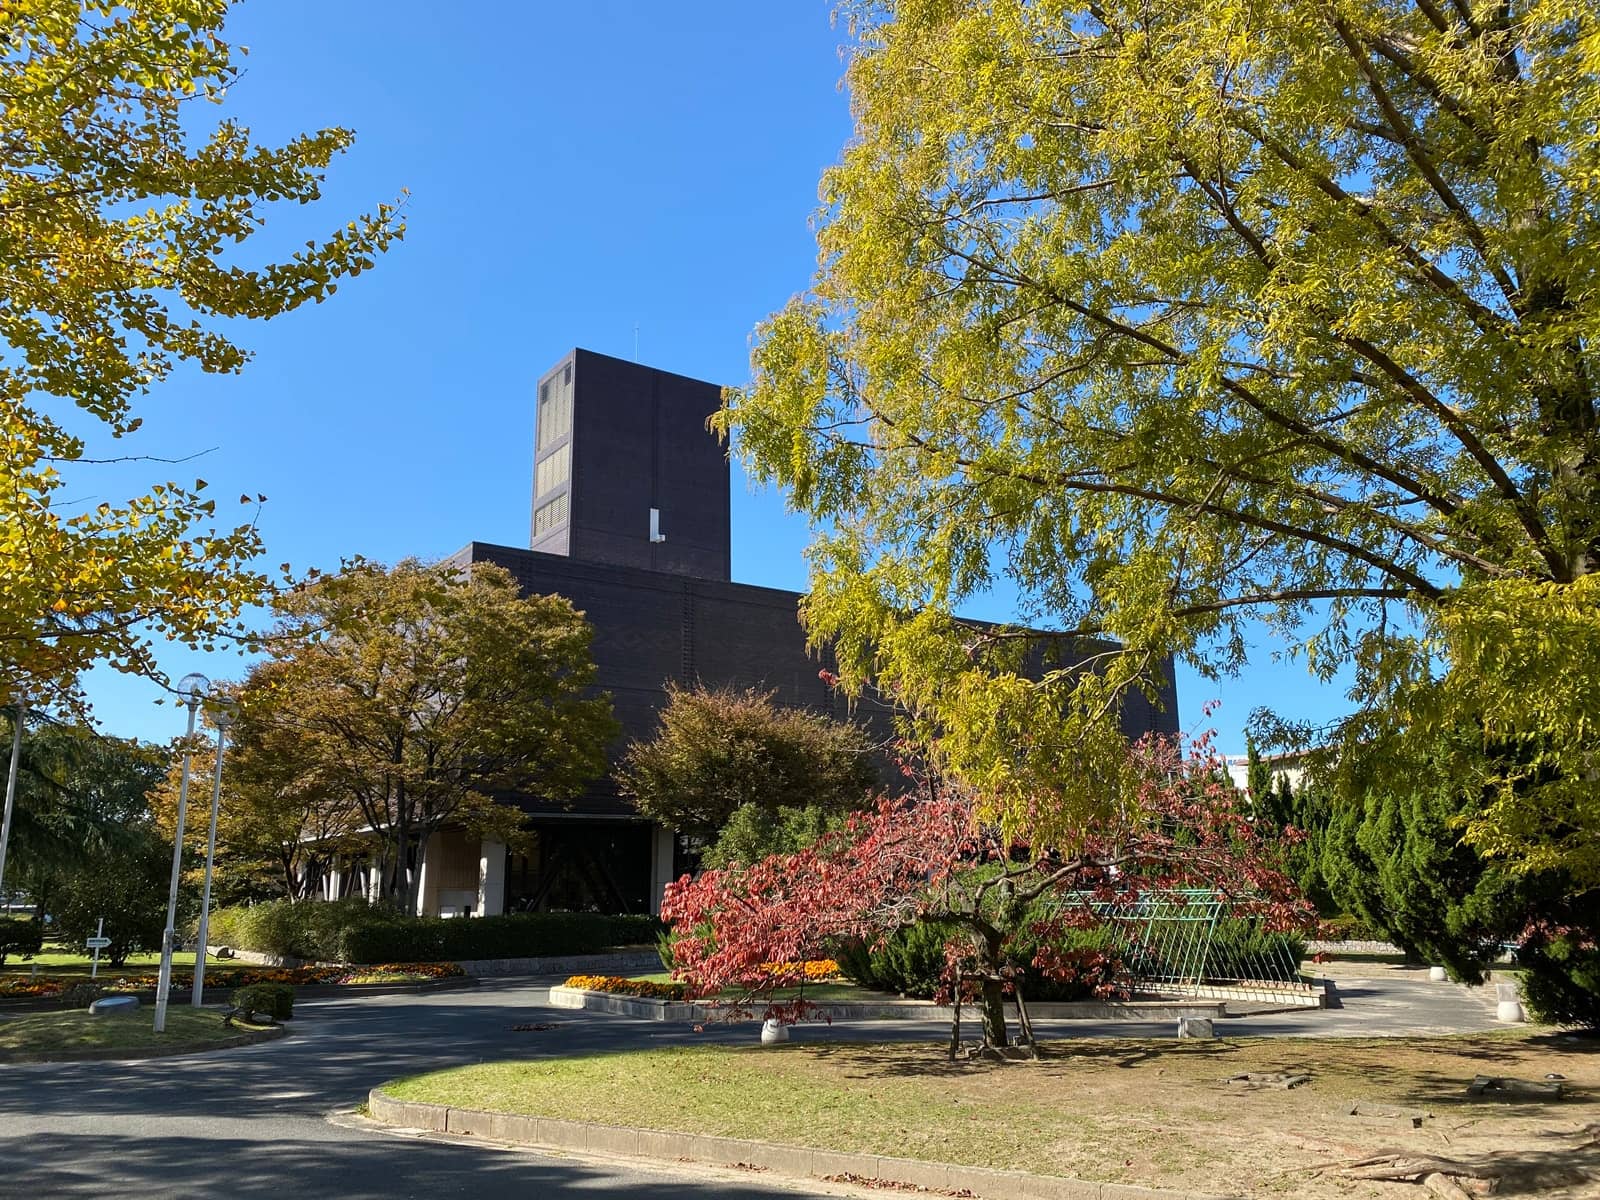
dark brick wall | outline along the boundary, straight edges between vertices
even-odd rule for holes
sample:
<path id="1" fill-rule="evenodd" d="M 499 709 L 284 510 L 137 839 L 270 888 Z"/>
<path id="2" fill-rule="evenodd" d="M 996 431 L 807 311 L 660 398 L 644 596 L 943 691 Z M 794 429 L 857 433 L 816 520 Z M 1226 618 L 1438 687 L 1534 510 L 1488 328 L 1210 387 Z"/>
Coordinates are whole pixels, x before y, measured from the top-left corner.
<path id="1" fill-rule="evenodd" d="M 731 576 L 730 473 L 724 446 L 706 427 L 706 419 L 720 407 L 720 390 L 716 385 L 580 349 L 574 352 L 575 382 L 570 530 L 566 549 L 572 558 L 725 581 Z M 649 509 L 659 509 L 663 542 L 649 541 Z"/>
<path id="2" fill-rule="evenodd" d="M 474 542 L 452 557 L 452 563 L 493 562 L 509 570 L 527 593 L 562 594 L 586 615 L 594 629 L 593 647 L 598 687 L 610 693 L 623 733 L 611 756 L 630 740 L 653 733 L 665 681 L 773 689 L 780 702 L 846 716 L 845 703 L 819 679 L 820 662 L 808 654 L 797 616 L 797 593 L 748 585 L 589 562 L 526 550 Z M 1168 685 L 1165 711 L 1157 711 L 1139 695 L 1131 698 L 1124 715 L 1124 727 L 1132 736 L 1151 731 L 1176 732 L 1176 694 Z M 632 810 L 607 778 L 596 783 L 569 811 L 594 815 L 624 815 Z M 893 730 L 888 712 L 863 705 L 854 715 L 883 737 Z M 534 813 L 553 807 L 530 796 L 515 800 Z"/>

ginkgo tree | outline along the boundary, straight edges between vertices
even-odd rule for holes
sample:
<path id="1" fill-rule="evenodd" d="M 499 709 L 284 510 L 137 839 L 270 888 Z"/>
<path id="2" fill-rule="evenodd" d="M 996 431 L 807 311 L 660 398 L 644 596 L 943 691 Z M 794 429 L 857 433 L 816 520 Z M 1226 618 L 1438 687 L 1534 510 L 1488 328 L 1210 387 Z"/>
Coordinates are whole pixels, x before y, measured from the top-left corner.
<path id="1" fill-rule="evenodd" d="M 1600 37 L 1586 0 L 910 0 L 846 2 L 854 137 L 823 181 L 815 282 L 758 329 L 749 386 L 728 392 L 722 421 L 756 477 L 779 484 L 817 527 L 805 616 L 813 640 L 833 645 L 845 686 L 892 692 L 952 769 L 976 785 L 991 816 L 1065 836 L 1118 790 L 1115 714 L 1120 697 L 1172 654 L 1208 675 L 1238 669 L 1255 643 L 1282 633 L 1323 679 L 1351 665 L 1359 711 L 1340 733 L 1405 775 L 1445 730 L 1471 722 L 1487 740 L 1524 746 L 1514 772 L 1481 755 L 1450 763 L 1463 787 L 1497 795 L 1466 832 L 1486 852 L 1600 882 L 1600 478 L 1595 349 L 1600 326 Z M 952 614 L 1003 576 L 1018 590 L 1022 618 L 1057 635 L 975 627 Z M 1130 651 L 1086 665 L 1069 634 L 1111 634 Z"/>
<path id="2" fill-rule="evenodd" d="M 263 146 L 233 119 L 207 123 L 205 113 L 240 78 L 239 53 L 220 36 L 231 0 L 5 0 L 0 5 L 0 695 L 22 690 L 74 706 L 76 676 L 94 663 L 160 678 L 152 639 L 162 636 L 207 649 L 221 637 L 241 634 L 236 618 L 267 591 L 268 579 L 249 564 L 262 547 L 253 523 L 220 521 L 203 482 L 160 481 L 142 495 L 85 509 L 61 494 L 70 479 L 83 480 L 90 440 L 125 437 L 139 427 L 138 398 L 186 361 L 208 372 L 237 372 L 249 358 L 222 323 L 237 318 L 266 319 L 331 295 L 340 279 L 365 271 L 403 231 L 394 205 L 382 204 L 281 261 L 246 266 L 250 240 L 275 202 L 306 204 L 318 198 L 327 166 L 352 143 L 350 131 L 333 127 Z"/>

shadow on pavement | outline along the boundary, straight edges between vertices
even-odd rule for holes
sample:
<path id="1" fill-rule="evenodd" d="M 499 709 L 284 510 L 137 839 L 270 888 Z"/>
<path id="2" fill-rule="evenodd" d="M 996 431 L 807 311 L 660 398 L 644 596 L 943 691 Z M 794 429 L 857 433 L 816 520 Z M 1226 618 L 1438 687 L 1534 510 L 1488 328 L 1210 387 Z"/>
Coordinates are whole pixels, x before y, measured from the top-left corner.
<path id="1" fill-rule="evenodd" d="M 487 1151 L 483 1148 L 372 1136 L 343 1141 L 293 1140 L 275 1142 L 269 1147 L 244 1140 L 184 1137 L 128 1138 L 48 1134 L 31 1137 L 26 1161 L 9 1163 L 0 1191 L 4 1196 L 107 1196 L 130 1185 L 146 1195 L 151 1180 L 162 1180 L 161 1196 L 283 1199 L 286 1192 L 358 1200 L 401 1197 L 532 1197 L 614 1191 L 635 1200 L 676 1200 L 689 1192 L 725 1200 L 793 1199 L 797 1192 L 769 1186 L 698 1180 L 687 1186 L 684 1180 L 608 1168 L 520 1153 Z"/>

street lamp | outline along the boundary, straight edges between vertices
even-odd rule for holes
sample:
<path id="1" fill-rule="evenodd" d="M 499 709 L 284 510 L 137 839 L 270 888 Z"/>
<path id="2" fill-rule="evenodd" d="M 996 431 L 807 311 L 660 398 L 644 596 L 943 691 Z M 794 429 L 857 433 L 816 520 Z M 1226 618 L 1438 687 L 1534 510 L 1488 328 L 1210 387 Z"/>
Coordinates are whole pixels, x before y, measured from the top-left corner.
<path id="1" fill-rule="evenodd" d="M 12 819 L 24 724 L 27 712 L 27 698 L 21 691 L 13 693 L 15 726 L 5 793 L 3 816 L 0 820 L 0 906 L 4 905 L 4 892 L 3 883 Z"/>
<path id="2" fill-rule="evenodd" d="M 200 1007 L 202 1003 L 213 868 L 220 801 L 226 734 L 233 720 L 231 704 L 225 701 L 219 703 L 212 716 L 217 731 L 212 799 L 204 878 L 202 909 L 199 919 L 198 934 L 191 1003 L 195 1007 Z"/>
<path id="3" fill-rule="evenodd" d="M 198 708 L 211 683 L 204 675 L 192 673 L 179 680 L 176 690 L 189 711 L 183 753 L 167 916 L 163 939 L 155 1003 L 154 1032 L 164 1033 L 175 940 L 175 924 L 191 760 L 191 746 Z"/>

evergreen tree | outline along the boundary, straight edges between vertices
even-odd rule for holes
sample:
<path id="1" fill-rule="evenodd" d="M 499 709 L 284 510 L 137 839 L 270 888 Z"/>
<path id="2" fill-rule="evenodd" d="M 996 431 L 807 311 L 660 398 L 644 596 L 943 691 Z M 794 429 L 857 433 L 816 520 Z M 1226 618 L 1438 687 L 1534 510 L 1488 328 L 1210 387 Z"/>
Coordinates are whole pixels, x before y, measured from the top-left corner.
<path id="1" fill-rule="evenodd" d="M 1353 801 L 1331 808 L 1318 863 L 1332 900 L 1380 931 L 1413 958 L 1444 965 L 1456 977 L 1476 984 L 1509 943 L 1519 944 L 1518 963 L 1526 969 L 1525 995 L 1532 1013 L 1544 1020 L 1600 1026 L 1600 890 L 1583 888 L 1563 869 L 1523 872 L 1487 858 L 1463 841 L 1462 830 L 1488 800 L 1460 792 L 1442 777 L 1419 777 L 1409 789 L 1369 784 Z"/>

